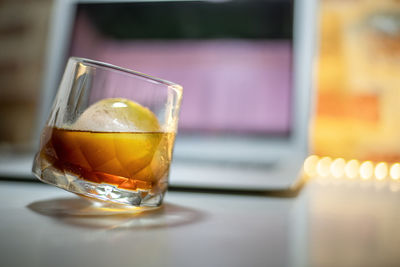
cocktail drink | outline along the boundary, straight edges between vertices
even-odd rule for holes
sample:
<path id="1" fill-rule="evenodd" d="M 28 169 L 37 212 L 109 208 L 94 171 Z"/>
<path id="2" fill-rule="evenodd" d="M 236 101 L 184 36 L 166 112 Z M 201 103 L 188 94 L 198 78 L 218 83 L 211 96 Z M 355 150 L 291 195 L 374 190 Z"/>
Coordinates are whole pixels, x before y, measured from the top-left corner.
<path id="1" fill-rule="evenodd" d="M 82 131 L 53 128 L 46 128 L 44 134 L 44 143 L 39 154 L 42 160 L 51 165 L 59 171 L 69 172 L 85 180 L 97 183 L 106 183 L 114 185 L 119 188 L 131 190 L 144 189 L 152 189 L 157 186 L 160 181 L 165 181 L 167 176 L 172 154 L 172 147 L 174 139 L 174 133 L 127 133 L 121 132 L 115 133 Z"/>
<path id="2" fill-rule="evenodd" d="M 43 129 L 40 147 L 35 159 L 33 169 L 34 174 L 42 181 L 81 195 L 122 204 L 138 206 L 159 206 L 167 189 L 169 172 L 176 131 L 182 88 L 178 85 L 142 74 L 103 63 L 79 58 L 71 58 L 69 62 L 47 124 Z"/>

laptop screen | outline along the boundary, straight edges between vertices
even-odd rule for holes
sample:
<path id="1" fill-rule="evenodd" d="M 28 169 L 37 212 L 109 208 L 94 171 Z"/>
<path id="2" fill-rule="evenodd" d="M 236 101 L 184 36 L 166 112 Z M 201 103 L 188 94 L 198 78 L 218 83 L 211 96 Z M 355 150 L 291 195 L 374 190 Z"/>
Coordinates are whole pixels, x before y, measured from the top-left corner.
<path id="1" fill-rule="evenodd" d="M 178 131 L 182 134 L 268 136 L 289 137 L 291 130 L 292 81 L 293 1 L 285 0 L 265 0 L 263 1 L 180 1 L 111 3 L 92 3 L 78 4 L 74 21 L 69 56 L 83 57 L 106 62 L 128 68 L 183 85 L 184 93 Z"/>

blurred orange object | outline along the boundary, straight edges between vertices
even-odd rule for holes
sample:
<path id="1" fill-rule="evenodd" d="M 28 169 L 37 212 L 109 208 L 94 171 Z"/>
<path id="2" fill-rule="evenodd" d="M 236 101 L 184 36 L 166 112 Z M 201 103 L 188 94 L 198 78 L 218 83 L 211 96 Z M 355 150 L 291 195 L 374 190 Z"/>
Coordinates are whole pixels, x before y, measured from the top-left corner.
<path id="1" fill-rule="evenodd" d="M 351 159 L 392 162 L 400 162 L 400 1 L 390 0 L 379 1 L 369 0 L 350 1 L 330 0 L 323 0 L 320 7 L 320 47 L 318 63 L 317 92 L 317 106 L 311 133 L 312 152 L 320 156 L 340 157 L 346 159 Z"/>

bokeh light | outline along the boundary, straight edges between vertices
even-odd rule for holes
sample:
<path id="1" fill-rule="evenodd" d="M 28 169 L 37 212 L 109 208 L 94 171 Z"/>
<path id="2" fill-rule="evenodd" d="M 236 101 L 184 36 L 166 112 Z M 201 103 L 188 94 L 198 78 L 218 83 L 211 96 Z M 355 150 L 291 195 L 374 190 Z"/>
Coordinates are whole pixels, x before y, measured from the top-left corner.
<path id="1" fill-rule="evenodd" d="M 310 155 L 312 156 L 307 157 L 305 161 L 304 162 L 304 170 L 307 175 L 311 177 L 317 175 L 316 168 L 318 161 L 319 161 L 319 157 L 315 155 Z"/>
<path id="2" fill-rule="evenodd" d="M 360 165 L 358 160 L 353 159 L 348 162 L 347 163 L 345 167 L 345 173 L 347 177 L 351 179 L 356 177 L 357 176 L 359 171 L 359 167 Z"/>
<path id="3" fill-rule="evenodd" d="M 383 162 L 381 162 L 377 164 L 375 168 L 375 172 L 374 173 L 377 180 L 381 180 L 385 179 L 388 173 L 388 167 L 387 163 Z"/>
<path id="4" fill-rule="evenodd" d="M 336 178 L 339 178 L 343 176 L 345 171 L 346 161 L 342 158 L 336 158 L 332 163 L 330 167 L 331 174 Z"/>
<path id="5" fill-rule="evenodd" d="M 390 175 L 393 180 L 398 180 L 400 177 L 400 163 L 396 163 L 392 165 L 390 169 Z"/>
<path id="6" fill-rule="evenodd" d="M 316 167 L 317 173 L 320 176 L 325 177 L 329 175 L 330 175 L 330 167 L 332 163 L 332 159 L 329 157 L 322 157 L 318 162 Z"/>
<path id="7" fill-rule="evenodd" d="M 326 177 L 331 176 L 335 178 L 346 178 L 353 179 L 357 177 L 361 178 L 363 180 L 368 180 L 374 177 L 377 181 L 382 181 L 389 177 L 393 180 L 400 180 L 400 163 L 395 163 L 390 166 L 387 162 L 381 162 L 375 163 L 371 161 L 365 161 L 361 162 L 355 159 L 352 159 L 347 161 L 343 158 L 318 157 L 317 155 L 310 155 L 304 162 L 303 166 L 305 174 L 311 177 Z"/>
<path id="8" fill-rule="evenodd" d="M 373 167 L 373 163 L 370 161 L 364 161 L 360 166 L 359 173 L 361 178 L 365 180 L 371 178 L 373 175 L 373 171 L 374 171 Z"/>

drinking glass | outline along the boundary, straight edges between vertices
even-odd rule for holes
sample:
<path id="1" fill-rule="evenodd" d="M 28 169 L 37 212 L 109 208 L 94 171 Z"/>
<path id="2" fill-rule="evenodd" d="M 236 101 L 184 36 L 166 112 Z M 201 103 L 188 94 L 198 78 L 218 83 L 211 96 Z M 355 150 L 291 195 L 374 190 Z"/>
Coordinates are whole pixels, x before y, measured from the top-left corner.
<path id="1" fill-rule="evenodd" d="M 33 172 L 38 179 L 79 195 L 120 204 L 141 207 L 153 207 L 160 206 L 168 185 L 169 170 L 177 127 L 182 91 L 180 85 L 137 72 L 94 60 L 72 57 L 68 62 L 48 119 L 41 136 L 40 148 L 34 159 Z"/>

